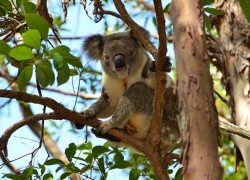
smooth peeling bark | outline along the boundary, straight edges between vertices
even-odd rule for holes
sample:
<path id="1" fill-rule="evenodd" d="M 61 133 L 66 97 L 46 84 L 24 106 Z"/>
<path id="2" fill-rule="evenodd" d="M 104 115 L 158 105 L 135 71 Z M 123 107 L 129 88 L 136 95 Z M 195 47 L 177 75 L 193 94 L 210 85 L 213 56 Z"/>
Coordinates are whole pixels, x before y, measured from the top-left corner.
<path id="1" fill-rule="evenodd" d="M 228 84 L 226 84 L 231 98 L 231 102 L 230 104 L 233 111 L 232 116 L 235 121 L 236 125 L 249 131 L 250 131 L 250 78 L 249 74 L 250 70 L 249 68 L 250 52 L 250 24 L 245 17 L 243 13 L 238 0 L 228 0 L 222 2 L 217 8 L 218 8 L 225 13 L 224 16 L 219 16 L 214 18 L 214 23 L 218 31 L 219 36 L 225 56 L 224 62 L 225 70 L 224 77 L 227 81 Z M 237 135 L 232 134 L 232 138 L 242 154 L 248 175 L 248 179 L 250 179 L 250 141 Z"/>
<path id="2" fill-rule="evenodd" d="M 212 81 L 209 72 L 209 62 L 206 58 L 206 51 L 202 4 L 202 0 L 173 0 L 170 9 L 170 15 L 173 22 L 174 30 L 174 39 L 177 73 L 177 89 L 179 96 L 179 105 L 180 113 L 178 119 L 179 128 L 182 133 L 183 149 L 182 153 L 184 169 L 183 173 L 185 180 L 203 179 L 221 179 L 221 169 L 219 161 L 218 151 L 217 147 L 218 143 L 218 118 L 213 96 Z"/>

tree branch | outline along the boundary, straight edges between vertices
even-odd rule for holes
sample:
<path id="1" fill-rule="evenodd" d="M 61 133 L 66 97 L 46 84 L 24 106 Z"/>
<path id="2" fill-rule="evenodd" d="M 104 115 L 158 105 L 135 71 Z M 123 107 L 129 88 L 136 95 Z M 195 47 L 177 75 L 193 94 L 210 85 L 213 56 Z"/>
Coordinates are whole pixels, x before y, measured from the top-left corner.
<path id="1" fill-rule="evenodd" d="M 50 135 L 46 134 L 44 136 L 44 144 L 46 148 L 50 153 L 53 157 L 57 158 L 63 161 L 66 165 L 69 164 L 69 160 L 66 158 L 65 154 L 61 151 L 56 142 L 52 139 Z M 41 138 L 41 134 L 42 128 L 41 124 L 37 121 L 35 122 L 29 123 L 28 126 L 38 138 Z M 18 102 L 21 111 L 23 115 L 23 117 L 32 116 L 34 115 L 29 105 L 25 103 Z M 9 84 L 11 84 L 13 81 L 5 65 L 3 65 L 2 68 L 3 73 L 5 76 L 5 77 Z M 80 179 L 81 179 L 79 174 L 75 173 L 72 173 L 69 178 L 73 180 Z M 8 161 L 2 153 L 2 151 L 0 151 L 1 155 L 3 156 L 2 159 L 4 158 L 5 159 L 4 164 L 6 164 L 10 169 L 11 167 L 11 162 Z M 13 90 L 17 90 L 17 85 L 15 82 L 12 86 Z M 14 170 L 12 167 L 12 171 Z M 8 99 L 11 100 L 13 99 Z M 1 75 L 1 71 L 0 73 Z"/>
<path id="2" fill-rule="evenodd" d="M 23 101 L 26 102 L 31 102 L 37 104 L 44 105 L 54 110 L 57 114 L 66 118 L 72 122 L 75 123 L 84 124 L 89 125 L 94 127 L 97 126 L 99 121 L 94 121 L 92 122 L 85 120 L 83 115 L 81 114 L 64 107 L 63 105 L 57 102 L 53 99 L 45 97 L 40 97 L 36 95 L 32 95 L 27 93 L 17 91 L 7 90 L 0 90 L 0 97 L 13 98 L 17 100 Z"/>
<path id="3" fill-rule="evenodd" d="M 57 34 L 58 32 L 58 31 L 56 27 L 55 25 L 54 27 L 53 20 L 53 19 L 51 15 L 49 14 L 47 6 L 47 0 L 38 0 L 36 5 L 36 9 L 38 14 L 46 19 L 55 36 L 57 40 L 61 43 L 60 39 Z"/>
<path id="4" fill-rule="evenodd" d="M 149 4 L 150 3 L 143 0 L 137 0 L 135 1 L 139 4 L 142 4 L 146 10 L 153 12 L 155 12 L 155 10 L 154 6 L 152 6 Z M 169 14 L 165 12 L 163 13 L 166 18 L 169 19 L 170 19 Z"/>
<path id="5" fill-rule="evenodd" d="M 7 148 L 7 144 L 10 137 L 15 131 L 23 126 L 28 124 L 34 121 L 50 119 L 62 119 L 62 116 L 58 115 L 57 115 L 54 113 L 50 113 L 48 114 L 41 114 L 30 116 L 27 117 L 17 123 L 16 123 L 6 130 L 3 134 L 0 139 L 0 150 L 3 150 L 6 157 L 7 156 L 8 156 Z"/>
<path id="6" fill-rule="evenodd" d="M 219 116 L 219 128 L 226 131 L 226 132 L 239 135 L 240 136 L 249 140 L 250 140 L 250 131 L 244 128 L 238 126 L 230 122 L 225 118 L 221 116 Z"/>
<path id="7" fill-rule="evenodd" d="M 160 0 L 154 0 L 154 4 L 156 11 L 157 26 L 159 37 L 159 43 L 157 59 L 156 64 L 156 85 L 154 97 L 153 116 L 150 127 L 149 132 L 147 136 L 146 146 L 147 150 L 147 155 L 151 163 L 156 175 L 157 179 L 169 179 L 165 169 L 165 165 L 162 158 L 160 151 L 162 119 L 163 113 L 164 100 L 164 96 L 165 84 L 164 79 L 166 79 L 166 77 L 165 72 L 161 71 L 161 70 L 164 66 L 166 58 L 166 53 L 167 51 L 166 42 L 165 21 L 163 13 L 162 5 Z"/>
<path id="8" fill-rule="evenodd" d="M 156 60 L 157 60 L 158 54 L 158 52 L 156 48 L 151 41 L 150 42 L 149 36 L 146 30 L 137 24 L 129 15 L 124 5 L 121 1 L 122 0 L 114 0 L 114 3 L 116 8 L 120 14 L 121 18 L 130 28 L 136 36 L 141 42 L 146 49 L 152 54 L 155 59 Z"/>
<path id="9" fill-rule="evenodd" d="M 96 119 L 89 121 L 85 119 L 84 118 L 83 114 L 79 113 L 76 112 L 64 107 L 63 105 L 50 98 L 45 97 L 41 97 L 34 95 L 28 94 L 23 92 L 7 90 L 0 90 L 0 97 L 12 98 L 18 100 L 26 102 L 29 102 L 37 104 L 44 105 L 54 110 L 56 117 L 58 117 L 69 120 L 70 121 L 75 124 L 80 124 L 87 125 L 92 127 L 96 127 L 100 124 L 100 120 Z M 116 137 L 124 142 L 129 144 L 134 147 L 140 151 L 144 153 L 145 151 L 144 145 L 143 141 L 133 138 L 123 131 L 118 129 L 109 129 L 108 134 L 109 134 Z M 2 146 L 0 146 L 1 148 L 0 149 L 2 150 Z M 39 120 L 38 118 L 37 121 Z"/>
<path id="10" fill-rule="evenodd" d="M 0 156 L 4 164 L 5 165 L 14 173 L 17 175 L 20 175 L 19 171 L 8 161 L 8 158 L 7 160 L 3 153 L 4 152 L 0 151 Z"/>

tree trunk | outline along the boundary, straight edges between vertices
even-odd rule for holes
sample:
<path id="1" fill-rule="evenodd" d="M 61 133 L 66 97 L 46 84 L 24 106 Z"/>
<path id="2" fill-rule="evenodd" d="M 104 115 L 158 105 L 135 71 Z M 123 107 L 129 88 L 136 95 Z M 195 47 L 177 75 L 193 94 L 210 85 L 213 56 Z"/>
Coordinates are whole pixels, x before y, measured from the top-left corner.
<path id="1" fill-rule="evenodd" d="M 209 61 L 206 56 L 205 34 L 204 27 L 202 5 L 202 0 L 173 0 L 170 9 L 170 15 L 173 22 L 174 30 L 174 39 L 177 73 L 177 88 L 179 96 L 179 104 L 180 114 L 178 118 L 178 122 L 180 130 L 182 133 L 183 149 L 182 153 L 184 169 L 184 180 L 205 179 L 221 179 L 221 171 L 217 147 L 218 143 L 218 118 L 213 96 L 212 82 L 209 71 Z"/>
<path id="2" fill-rule="evenodd" d="M 250 42 L 250 23 L 248 23 L 243 13 L 238 0 L 228 0 L 214 5 L 225 13 L 224 16 L 216 17 L 214 20 L 214 24 L 215 24 L 220 36 L 221 44 L 223 45 L 225 57 L 224 61 L 225 71 L 224 75 L 225 77 L 229 93 L 231 98 L 232 116 L 235 121 L 236 125 L 244 128 L 250 131 L 250 89 L 249 78 Z M 247 171 L 249 178 L 250 176 L 250 141 L 237 135 L 232 134 L 232 138 L 242 154 Z"/>

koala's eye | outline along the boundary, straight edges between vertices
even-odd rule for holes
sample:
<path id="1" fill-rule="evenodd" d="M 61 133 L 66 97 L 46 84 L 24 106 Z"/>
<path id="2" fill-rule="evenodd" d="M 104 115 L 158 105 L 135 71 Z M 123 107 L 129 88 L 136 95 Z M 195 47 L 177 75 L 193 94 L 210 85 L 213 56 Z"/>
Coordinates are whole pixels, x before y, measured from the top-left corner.
<path id="1" fill-rule="evenodd" d="M 129 50 L 129 54 L 131 57 L 134 53 L 133 50 Z"/>
<path id="2" fill-rule="evenodd" d="M 105 55 L 105 60 L 109 60 L 109 56 L 107 55 Z"/>

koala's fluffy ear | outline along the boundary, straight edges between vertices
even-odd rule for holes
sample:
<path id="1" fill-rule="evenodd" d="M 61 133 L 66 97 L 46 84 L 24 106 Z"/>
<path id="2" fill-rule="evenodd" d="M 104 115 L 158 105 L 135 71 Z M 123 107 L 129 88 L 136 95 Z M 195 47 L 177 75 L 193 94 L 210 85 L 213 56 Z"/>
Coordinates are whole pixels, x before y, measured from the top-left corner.
<path id="1" fill-rule="evenodd" d="M 137 44 L 143 46 L 138 38 L 135 36 L 133 31 L 131 30 L 129 30 L 128 33 L 133 39 Z M 148 36 L 146 37 L 144 38 L 149 38 L 149 36 L 150 36 L 148 31 L 144 30 L 145 34 L 145 36 Z"/>
<path id="2" fill-rule="evenodd" d="M 89 57 L 89 58 L 97 60 L 100 60 L 102 56 L 103 49 L 104 43 L 103 36 L 99 34 L 95 35 L 93 35 L 86 38 L 83 44 L 83 49 Z"/>
<path id="3" fill-rule="evenodd" d="M 139 41 L 135 35 L 134 34 L 132 30 L 129 30 L 128 33 L 133 39 L 135 42 L 139 43 Z"/>

